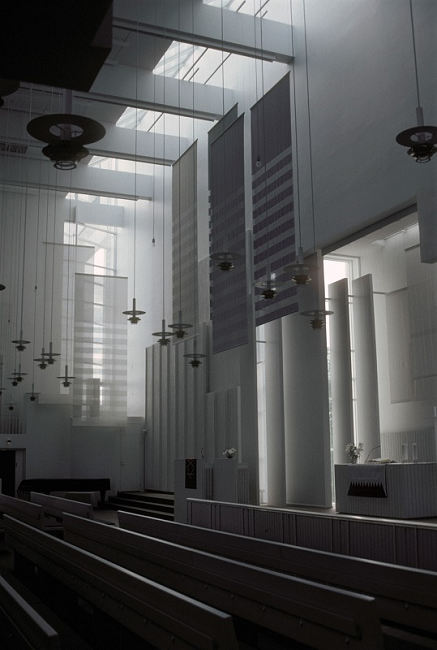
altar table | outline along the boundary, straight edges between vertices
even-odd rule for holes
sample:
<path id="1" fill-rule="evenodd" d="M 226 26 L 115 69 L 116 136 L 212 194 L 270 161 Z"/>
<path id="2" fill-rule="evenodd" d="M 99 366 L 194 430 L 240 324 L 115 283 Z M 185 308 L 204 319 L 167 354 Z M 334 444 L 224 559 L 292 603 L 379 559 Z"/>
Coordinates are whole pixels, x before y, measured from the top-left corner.
<path id="1" fill-rule="evenodd" d="M 354 514 L 366 516 L 377 516 L 391 518 L 416 518 L 437 516 L 437 463 L 427 462 L 417 462 L 415 463 L 394 463 L 380 464 L 372 463 L 335 465 L 336 511 L 343 514 Z"/>

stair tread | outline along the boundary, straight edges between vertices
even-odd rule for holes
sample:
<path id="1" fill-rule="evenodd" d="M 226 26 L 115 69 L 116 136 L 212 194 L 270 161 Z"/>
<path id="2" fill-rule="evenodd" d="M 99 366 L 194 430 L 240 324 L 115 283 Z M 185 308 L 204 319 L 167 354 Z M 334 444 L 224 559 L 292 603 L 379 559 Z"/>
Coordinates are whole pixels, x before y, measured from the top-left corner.
<path id="1" fill-rule="evenodd" d="M 116 495 L 122 498 L 138 500 L 143 500 L 153 502 L 163 502 L 174 503 L 174 495 L 157 493 L 143 492 L 129 492 L 119 491 Z"/>
<path id="2" fill-rule="evenodd" d="M 149 502 L 145 500 L 127 499 L 120 497 L 111 497 L 107 500 L 112 504 L 117 503 L 122 504 L 131 505 L 139 507 L 148 507 L 151 509 L 157 509 L 162 508 L 163 511 L 174 511 L 174 505 L 170 504 L 154 502 Z"/>
<path id="3" fill-rule="evenodd" d="M 173 513 L 166 512 L 162 512 L 155 510 L 150 510 L 143 507 L 139 507 L 122 505 L 117 509 L 123 511 L 141 514 L 157 518 L 173 520 L 174 518 Z"/>

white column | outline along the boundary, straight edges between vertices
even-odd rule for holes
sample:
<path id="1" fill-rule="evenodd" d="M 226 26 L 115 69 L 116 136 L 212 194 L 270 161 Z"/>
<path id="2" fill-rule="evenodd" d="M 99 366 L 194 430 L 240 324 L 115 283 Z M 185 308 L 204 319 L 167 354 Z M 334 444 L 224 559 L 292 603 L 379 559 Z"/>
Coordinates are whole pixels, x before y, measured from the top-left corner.
<path id="1" fill-rule="evenodd" d="M 357 429 L 356 434 L 359 442 L 363 442 L 364 448 L 363 455 L 365 459 L 371 450 L 380 445 L 379 401 L 378 394 L 378 380 L 376 350 L 372 276 L 368 274 L 352 282 L 353 306 L 353 317 L 356 381 L 357 407 Z"/>
<path id="2" fill-rule="evenodd" d="M 347 462 L 347 456 L 345 452 L 346 445 L 354 440 L 351 358 L 351 351 L 348 296 L 348 279 L 343 279 L 329 285 L 330 309 L 334 312 L 329 318 L 331 391 L 332 411 L 333 447 L 334 464 Z"/>
<path id="3" fill-rule="evenodd" d="M 328 507 L 332 505 L 330 448 L 326 334 L 325 325 L 322 330 L 313 330 L 307 318 L 298 313 L 282 318 L 284 370 L 284 410 L 286 445 L 286 465 L 287 503 Z M 323 295 L 322 273 L 319 269 L 320 278 L 314 277 L 309 285 L 299 290 L 299 307 L 301 311 L 311 310 L 319 306 L 318 295 Z"/>
<path id="4" fill-rule="evenodd" d="M 265 324 L 265 373 L 266 395 L 266 446 L 267 492 L 269 505 L 282 506 L 286 505 L 285 462 L 284 404 L 283 376 L 282 334 L 281 319 Z"/>

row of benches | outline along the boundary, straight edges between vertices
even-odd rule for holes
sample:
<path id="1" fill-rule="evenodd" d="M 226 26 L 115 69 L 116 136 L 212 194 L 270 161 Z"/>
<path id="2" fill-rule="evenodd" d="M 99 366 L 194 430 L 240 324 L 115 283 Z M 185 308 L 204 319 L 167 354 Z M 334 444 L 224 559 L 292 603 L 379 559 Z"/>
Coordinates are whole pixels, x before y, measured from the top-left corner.
<path id="1" fill-rule="evenodd" d="M 313 648 L 355 647 L 360 648 L 437 648 L 436 597 L 437 574 L 398 567 L 260 540 L 119 512 L 120 528 L 112 527 L 77 515 L 63 514 L 64 541 L 57 539 L 43 531 L 9 517 L 4 517 L 5 539 L 19 557 L 25 557 L 31 565 L 31 574 L 36 567 L 63 583 L 97 608 L 130 629 L 156 647 L 164 647 L 170 636 L 187 643 L 186 635 L 193 639 L 194 630 L 186 621 L 192 619 L 198 638 L 188 647 L 201 647 L 207 633 L 211 647 L 290 647 L 291 643 Z M 157 620 L 162 623 L 158 630 L 153 629 Z M 149 623 L 139 625 L 141 617 Z M 148 636 L 141 636 L 146 627 Z M 132 610 L 132 593 L 135 604 Z"/>

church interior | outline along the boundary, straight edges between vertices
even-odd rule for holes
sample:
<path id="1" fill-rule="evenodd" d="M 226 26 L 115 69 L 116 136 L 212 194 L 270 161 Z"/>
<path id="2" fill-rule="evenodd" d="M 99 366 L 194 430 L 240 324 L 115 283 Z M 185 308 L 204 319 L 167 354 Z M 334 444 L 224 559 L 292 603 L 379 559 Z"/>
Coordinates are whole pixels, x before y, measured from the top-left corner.
<path id="1" fill-rule="evenodd" d="M 0 76 L 0 497 L 28 500 L 47 480 L 58 486 L 58 498 L 81 499 L 80 492 L 123 511 L 130 536 L 144 533 L 124 496 L 145 494 L 172 503 L 171 522 L 347 556 L 356 575 L 373 562 L 408 566 L 420 594 L 436 570 L 437 472 L 437 178 L 436 3 L 431 0 L 108 0 L 29 3 L 7 0 L 1 8 Z M 394 648 L 437 647 L 437 628 L 410 629 L 381 637 L 369 615 L 362 637 L 347 632 L 349 647 Z M 177 635 L 182 647 L 288 648 L 282 628 L 245 635 L 238 621 L 236 646 L 224 619 L 211 647 Z M 292 637 L 297 647 L 334 648 L 337 631 L 321 633 L 314 619 L 314 636 Z M 167 640 L 142 646 L 132 631 L 116 646 L 100 626 L 103 648 L 167 647 Z M 89 535 L 75 521 L 82 509 L 66 517 L 61 538 L 75 540 Z M 5 536 L 24 555 L 21 529 L 5 511 Z M 107 508 L 108 548 L 116 542 L 121 519 Z M 44 559 L 43 542 L 27 530 L 30 546 Z M 203 552 L 220 545 L 207 530 Z M 243 553 L 262 553 L 248 544 Z"/>

